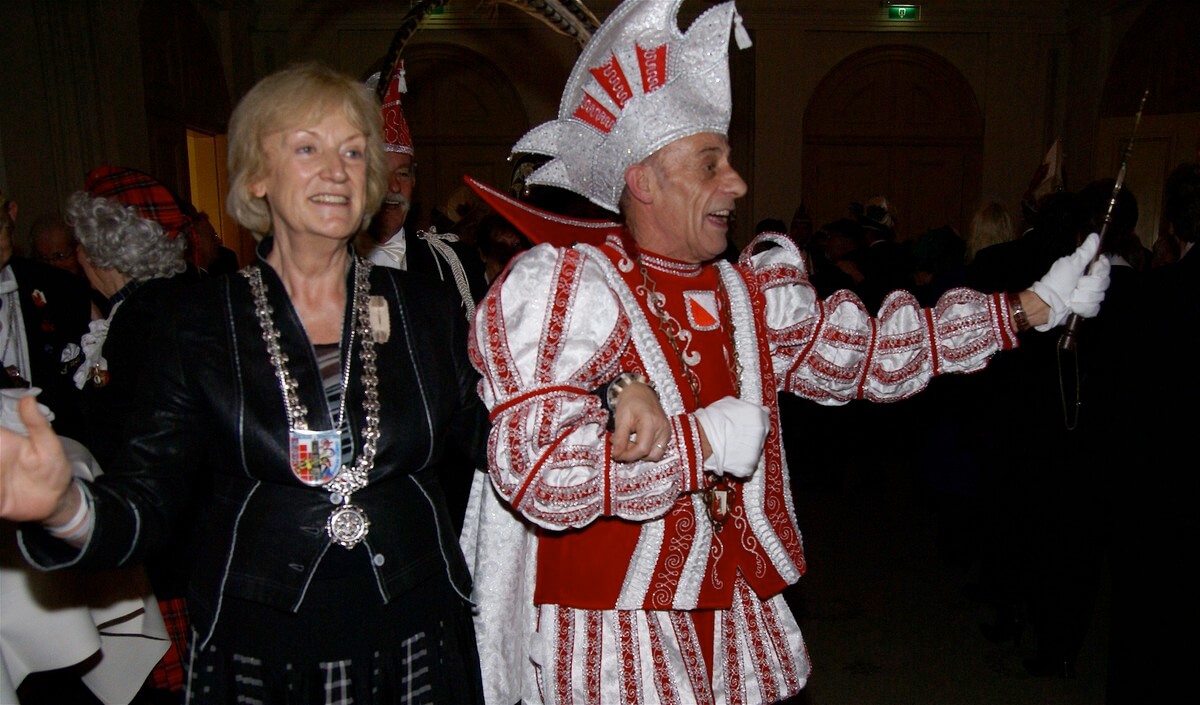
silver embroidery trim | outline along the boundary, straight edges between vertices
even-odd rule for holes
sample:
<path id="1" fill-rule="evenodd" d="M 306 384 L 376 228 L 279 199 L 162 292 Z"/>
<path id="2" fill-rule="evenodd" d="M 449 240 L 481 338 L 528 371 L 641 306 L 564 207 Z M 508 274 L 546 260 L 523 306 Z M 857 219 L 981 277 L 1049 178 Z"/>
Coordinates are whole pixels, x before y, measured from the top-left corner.
<path id="1" fill-rule="evenodd" d="M 728 262 L 720 261 L 717 265 L 728 295 L 734 330 L 734 343 L 742 362 L 741 399 L 763 404 L 762 371 L 758 347 L 758 339 L 747 284 Z M 766 516 L 765 505 L 765 451 L 756 472 L 743 486 L 743 503 L 751 529 L 780 575 L 790 584 L 797 581 L 802 575 Z M 782 469 L 786 476 L 786 467 Z"/>
<path id="2" fill-rule="evenodd" d="M 711 291 L 703 290 L 686 290 L 682 293 L 685 304 L 685 310 L 688 322 L 694 331 L 710 331 L 720 328 L 720 315 L 719 311 L 709 311 L 714 318 L 714 322 L 709 325 L 701 325 L 694 320 L 692 306 L 694 301 L 696 306 L 700 306 L 699 300 L 710 298 L 715 307 L 720 305 L 716 300 L 716 293 Z"/>
<path id="3" fill-rule="evenodd" d="M 680 578 L 672 606 L 676 609 L 694 609 L 697 605 L 699 593 L 706 573 L 713 537 L 712 522 L 708 520 L 703 493 L 693 493 L 691 497 L 692 508 L 695 519 L 693 523 L 695 531 L 691 547 Z"/>
<path id="4" fill-rule="evenodd" d="M 600 267 L 610 288 L 621 303 L 631 322 L 630 335 L 640 359 L 650 380 L 654 382 L 664 410 L 669 416 L 683 413 L 683 400 L 666 358 L 635 296 L 608 257 L 595 246 L 581 244 L 574 247 Z M 654 573 L 660 554 L 665 532 L 665 523 L 663 517 L 643 523 L 638 543 L 635 549 L 615 606 L 619 609 L 641 609 L 649 592 Z M 681 462 L 686 462 L 686 457 L 679 453 Z"/>
<path id="5" fill-rule="evenodd" d="M 698 277 L 703 270 L 703 266 L 699 264 L 677 262 L 643 252 L 640 256 L 641 261 L 647 268 L 669 274 L 691 278 Z"/>

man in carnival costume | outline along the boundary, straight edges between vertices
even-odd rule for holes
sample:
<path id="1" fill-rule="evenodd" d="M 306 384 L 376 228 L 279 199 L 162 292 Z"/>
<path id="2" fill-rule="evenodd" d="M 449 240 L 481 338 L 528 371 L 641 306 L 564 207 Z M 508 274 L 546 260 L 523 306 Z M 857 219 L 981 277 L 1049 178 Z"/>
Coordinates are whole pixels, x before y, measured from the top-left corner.
<path id="1" fill-rule="evenodd" d="M 407 91 L 404 65 L 401 61 L 389 79 L 382 106 L 384 146 L 389 168 L 388 190 L 381 207 L 367 231 L 368 258 L 375 264 L 392 268 L 423 272 L 453 285 L 458 293 L 468 317 L 473 316 L 475 303 L 486 289 L 482 263 L 477 253 L 460 243 L 456 234 L 420 231 L 414 236 L 406 233 L 405 222 L 410 212 L 416 180 L 413 139 L 401 104 L 401 95 Z M 380 79 L 377 72 L 366 83 L 374 89 Z"/>
<path id="2" fill-rule="evenodd" d="M 623 224 L 572 220 L 543 213 L 476 182 L 479 193 L 540 244 L 513 261 L 480 304 L 472 336 L 472 359 L 483 375 L 480 392 L 492 415 L 488 478 L 477 478 L 461 541 L 474 570 L 477 635 L 489 703 L 767 703 L 785 699 L 803 689 L 811 669 L 800 631 L 780 593 L 806 570 L 780 435 L 777 390 L 795 393 L 824 404 L 901 399 L 921 391 L 933 375 L 978 370 L 996 352 L 1015 347 L 1019 330 L 1057 326 L 1073 311 L 1094 316 L 1107 283 L 1106 262 L 1083 277 L 1098 244 L 1094 235 L 1077 253 L 1058 262 L 1031 290 L 1007 295 L 953 289 L 933 309 L 922 309 L 908 292 L 892 293 L 874 319 L 848 291 L 821 301 L 807 281 L 801 254 L 785 235 L 761 234 L 734 265 L 720 260 L 736 201 L 748 187 L 730 164 L 726 135 L 731 109 L 727 51 L 731 26 L 742 46 L 750 44 L 732 1 L 710 8 L 683 34 L 674 21 L 682 0 L 627 0 L 616 9 L 585 47 L 565 90 L 558 119 L 532 130 L 513 150 L 553 157 L 529 181 L 568 189 L 623 217 Z M 612 408 L 650 396 L 655 391 L 667 418 L 653 436 L 630 439 L 628 425 L 607 430 Z M 632 460 L 627 447 L 633 439 L 645 451 Z"/>
<path id="3" fill-rule="evenodd" d="M 384 150 L 388 163 L 388 189 L 381 206 L 366 231 L 358 237 L 366 257 L 376 265 L 419 273 L 446 283 L 457 295 L 466 319 L 473 320 L 476 303 L 487 289 L 483 263 L 477 251 L 459 240 L 456 234 L 437 232 L 434 228 L 409 234 L 405 226 L 413 201 L 417 167 L 412 136 L 401 102 L 401 95 L 407 92 L 405 64 L 401 60 L 388 81 L 382 104 Z M 446 473 L 442 478 L 451 519 L 455 528 L 461 528 L 473 473 Z M 463 463 L 446 463 L 446 469 L 469 468 L 473 465 L 464 459 Z M 375 73 L 366 83 L 375 90 L 381 74 Z"/>

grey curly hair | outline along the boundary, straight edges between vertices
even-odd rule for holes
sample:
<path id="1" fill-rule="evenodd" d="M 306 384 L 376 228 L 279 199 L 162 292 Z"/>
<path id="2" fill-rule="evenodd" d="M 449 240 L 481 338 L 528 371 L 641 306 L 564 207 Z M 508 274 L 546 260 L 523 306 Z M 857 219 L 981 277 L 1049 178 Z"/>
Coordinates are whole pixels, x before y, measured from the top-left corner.
<path id="1" fill-rule="evenodd" d="M 185 271 L 184 254 L 186 239 L 182 237 L 168 239 L 159 223 L 140 217 L 136 208 L 122 205 L 108 198 L 96 197 L 84 191 L 77 191 L 68 198 L 65 219 L 74 229 L 76 238 L 85 251 L 87 258 L 97 267 L 113 269 L 137 281 L 166 277 Z"/>

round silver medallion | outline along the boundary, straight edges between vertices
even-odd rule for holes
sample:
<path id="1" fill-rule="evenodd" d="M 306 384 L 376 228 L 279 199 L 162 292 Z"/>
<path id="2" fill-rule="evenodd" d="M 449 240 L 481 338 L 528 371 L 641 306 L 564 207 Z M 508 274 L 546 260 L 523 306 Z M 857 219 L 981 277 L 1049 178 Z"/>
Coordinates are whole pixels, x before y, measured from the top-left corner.
<path id="1" fill-rule="evenodd" d="M 351 549 L 367 535 L 370 524 L 364 511 L 360 508 L 351 504 L 345 504 L 334 510 L 330 515 L 327 522 L 327 530 L 331 538 L 337 543 L 347 549 Z"/>

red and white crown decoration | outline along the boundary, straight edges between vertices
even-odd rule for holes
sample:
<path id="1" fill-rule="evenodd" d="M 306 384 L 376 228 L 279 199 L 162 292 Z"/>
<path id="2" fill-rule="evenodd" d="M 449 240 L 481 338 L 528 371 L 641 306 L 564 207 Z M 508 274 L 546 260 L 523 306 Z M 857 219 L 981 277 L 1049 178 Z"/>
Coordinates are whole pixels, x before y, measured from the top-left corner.
<path id="1" fill-rule="evenodd" d="M 558 186 L 575 192 L 616 213 L 626 169 L 677 139 L 704 132 L 726 134 L 732 110 L 728 62 L 729 32 L 733 25 L 739 49 L 750 47 L 750 40 L 732 0 L 711 8 L 698 17 L 685 34 L 679 31 L 676 18 L 682 0 L 626 0 L 607 18 L 586 45 L 566 84 L 557 120 L 538 125 L 515 144 L 513 153 L 534 153 L 555 157 L 530 175 L 526 184 Z"/>
<path id="2" fill-rule="evenodd" d="M 412 137 L 402 108 L 400 95 L 407 92 L 404 63 L 399 61 L 393 79 L 388 86 L 382 102 L 384 149 L 388 152 L 408 154 L 414 154 Z M 368 85 L 372 87 L 380 80 L 378 72 L 368 80 Z"/>

